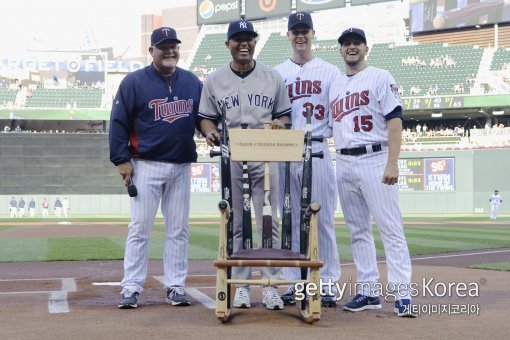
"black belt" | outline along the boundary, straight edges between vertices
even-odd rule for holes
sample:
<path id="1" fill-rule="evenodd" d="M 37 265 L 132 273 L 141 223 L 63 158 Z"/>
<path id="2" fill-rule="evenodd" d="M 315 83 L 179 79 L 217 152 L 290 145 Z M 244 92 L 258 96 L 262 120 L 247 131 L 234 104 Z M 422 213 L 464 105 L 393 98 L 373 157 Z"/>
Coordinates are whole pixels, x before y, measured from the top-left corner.
<path id="1" fill-rule="evenodd" d="M 367 153 L 367 147 L 371 147 L 370 146 L 360 146 L 362 147 L 350 148 L 341 149 L 340 148 L 339 153 L 343 155 L 348 155 L 355 156 L 362 155 Z M 381 144 L 373 144 L 375 145 L 371 145 L 371 146 L 373 152 L 377 152 L 382 150 L 382 148 Z"/>

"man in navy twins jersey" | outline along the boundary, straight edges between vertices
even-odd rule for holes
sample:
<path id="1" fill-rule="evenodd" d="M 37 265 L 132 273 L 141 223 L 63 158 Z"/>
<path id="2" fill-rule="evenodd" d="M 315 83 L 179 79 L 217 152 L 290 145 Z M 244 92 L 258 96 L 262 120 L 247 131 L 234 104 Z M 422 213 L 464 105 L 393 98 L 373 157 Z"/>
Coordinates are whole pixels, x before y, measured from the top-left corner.
<path id="1" fill-rule="evenodd" d="M 121 283 L 122 290 L 119 308 L 136 308 L 138 296 L 142 291 L 147 274 L 148 250 L 148 240 L 160 202 L 166 225 L 166 239 L 164 255 L 164 283 L 166 290 L 166 302 L 175 305 L 189 305 L 190 301 L 185 293 L 184 286 L 187 273 L 188 221 L 190 205 L 190 163 L 197 160 L 196 146 L 193 139 L 202 86 L 198 78 L 191 73 L 176 66 L 180 56 L 179 49 L 180 42 L 174 29 L 167 27 L 162 27 L 153 31 L 149 51 L 153 59 L 153 64 L 129 74 L 122 81 L 112 107 L 109 141 L 110 147 L 110 159 L 116 166 L 126 185 L 132 182 L 137 188 L 137 195 L 131 198 L 131 221 L 129 227 L 124 260 L 124 277 Z"/>

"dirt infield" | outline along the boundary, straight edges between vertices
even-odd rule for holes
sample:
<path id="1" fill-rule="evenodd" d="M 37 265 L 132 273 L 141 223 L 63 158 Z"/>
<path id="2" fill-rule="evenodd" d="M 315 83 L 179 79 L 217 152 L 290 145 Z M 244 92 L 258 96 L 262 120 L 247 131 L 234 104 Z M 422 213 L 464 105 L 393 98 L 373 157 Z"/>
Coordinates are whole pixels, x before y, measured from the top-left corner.
<path id="1" fill-rule="evenodd" d="M 140 307 L 135 310 L 121 310 L 117 308 L 123 269 L 122 261 L 29 262 L 0 263 L 0 339 L 51 339 L 60 338 L 89 339 L 95 337 L 110 339 L 151 337 L 228 339 L 233 338 L 279 338 L 283 339 L 310 338 L 325 339 L 341 337 L 366 340 L 371 338 L 392 339 L 404 337 L 416 339 L 445 338 L 458 339 L 484 337 L 488 339 L 507 338 L 509 308 L 507 303 L 510 290 L 510 272 L 502 272 L 468 269 L 463 267 L 472 264 L 510 261 L 510 249 L 495 249 L 419 256 L 413 258 L 413 280 L 418 291 L 414 300 L 422 314 L 416 319 L 399 318 L 394 315 L 391 301 L 384 302 L 382 310 L 356 313 L 345 312 L 340 308 L 323 308 L 320 321 L 314 325 L 305 324 L 299 317 L 295 307 L 287 307 L 282 311 L 266 311 L 261 302 L 261 289 L 254 286 L 251 291 L 252 308 L 248 310 L 235 310 L 231 321 L 223 325 L 215 318 L 214 310 L 215 270 L 210 260 L 190 261 L 187 290 L 192 299 L 192 307 L 173 307 L 164 303 L 161 260 L 150 260 L 147 282 L 139 300 Z M 76 223 L 72 225 L 36 224 L 17 229 L 2 231 L 1 238 L 55 235 L 70 237 L 113 235 L 125 235 L 125 229 L 108 223 Z M 346 291 L 339 302 L 339 306 L 354 294 L 355 271 L 352 263 L 343 263 L 341 284 L 345 284 Z M 383 262 L 379 265 L 381 273 L 381 282 L 386 282 L 386 268 Z"/>
<path id="2" fill-rule="evenodd" d="M 41 263 L 0 263 L 0 321 L 0 338 L 46 339 L 51 338 L 89 339 L 95 336 L 107 339 L 150 337 L 223 338 L 246 337 L 280 338 L 284 339 L 314 337 L 326 339 L 341 336 L 349 338 L 372 338 L 393 339 L 399 333 L 407 338 L 449 338 L 456 339 L 483 336 L 490 339 L 507 337 L 508 302 L 510 273 L 418 264 L 421 260 L 414 261 L 413 281 L 422 286 L 423 280 L 433 280 L 429 288 L 432 293 L 417 296 L 414 300 L 420 307 L 421 315 L 416 319 L 397 318 L 393 313 L 391 302 L 384 303 L 382 311 L 368 311 L 357 313 L 343 312 L 340 307 L 323 309 L 321 320 L 313 326 L 300 321 L 295 307 L 287 307 L 282 311 L 268 311 L 262 306 L 260 288 L 254 287 L 251 293 L 253 307 L 249 310 L 235 310 L 230 322 L 222 325 L 216 318 L 214 312 L 196 298 L 196 290 L 213 300 L 215 271 L 211 261 L 191 261 L 187 287 L 193 302 L 192 307 L 173 307 L 164 303 L 163 287 L 160 281 L 162 274 L 162 261 L 150 261 L 148 280 L 140 298 L 140 307 L 135 310 L 120 310 L 116 308 L 119 297 L 118 283 L 122 277 L 122 261 L 45 262 Z M 442 291 L 442 283 L 476 285 L 479 291 L 476 297 L 462 297 L 463 293 Z M 354 267 L 348 264 L 342 266 L 342 281 L 349 287 L 350 279 L 355 277 Z M 51 312 L 51 307 L 62 303 L 54 292 L 65 291 L 68 312 L 61 309 Z M 348 291 L 340 302 L 345 302 L 350 296 Z M 380 264 L 381 273 L 385 273 L 385 264 Z M 69 283 L 72 277 L 75 286 Z M 385 282 L 384 274 L 380 279 Z"/>

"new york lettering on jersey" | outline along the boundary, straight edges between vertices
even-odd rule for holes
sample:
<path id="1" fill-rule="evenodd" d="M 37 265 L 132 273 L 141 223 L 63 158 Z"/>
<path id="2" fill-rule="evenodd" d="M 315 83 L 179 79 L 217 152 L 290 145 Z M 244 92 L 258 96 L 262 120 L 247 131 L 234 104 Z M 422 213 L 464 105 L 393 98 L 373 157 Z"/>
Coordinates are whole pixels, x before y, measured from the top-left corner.
<path id="1" fill-rule="evenodd" d="M 264 95 L 249 93 L 245 95 L 247 101 L 243 99 L 243 103 L 248 103 L 249 106 L 253 106 L 262 107 L 268 110 L 272 111 L 274 106 L 275 98 Z M 218 106 L 220 107 L 224 104 L 227 110 L 233 108 L 240 106 L 239 94 L 233 95 L 223 98 L 225 99 L 217 101 Z"/>

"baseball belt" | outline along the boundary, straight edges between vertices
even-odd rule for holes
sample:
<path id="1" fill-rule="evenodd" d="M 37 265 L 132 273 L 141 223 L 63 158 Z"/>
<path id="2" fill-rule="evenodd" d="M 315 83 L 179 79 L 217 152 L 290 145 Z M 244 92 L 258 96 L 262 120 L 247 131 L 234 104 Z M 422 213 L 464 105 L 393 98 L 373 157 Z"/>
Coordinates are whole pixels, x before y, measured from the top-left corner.
<path id="1" fill-rule="evenodd" d="M 372 145 L 363 146 L 352 148 L 347 148 L 336 150 L 337 153 L 343 155 L 357 156 L 365 154 L 370 152 L 366 149 L 371 147 L 372 152 L 378 152 L 382 150 L 382 148 L 381 144 L 374 144 Z"/>

